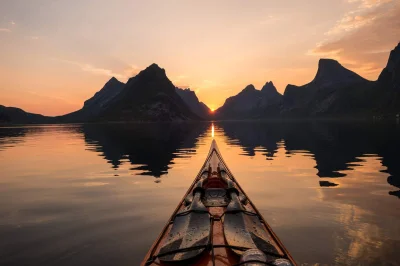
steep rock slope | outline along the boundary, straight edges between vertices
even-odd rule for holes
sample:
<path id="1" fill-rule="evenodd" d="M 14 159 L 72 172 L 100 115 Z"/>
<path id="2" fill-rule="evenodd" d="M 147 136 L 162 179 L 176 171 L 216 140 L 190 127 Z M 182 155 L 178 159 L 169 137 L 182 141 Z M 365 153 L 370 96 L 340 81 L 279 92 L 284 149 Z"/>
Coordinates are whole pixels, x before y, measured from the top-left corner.
<path id="1" fill-rule="evenodd" d="M 279 114 L 280 104 L 282 99 L 282 95 L 278 93 L 275 87 L 272 82 L 267 82 L 260 91 L 258 90 L 251 84 L 247 86 L 238 94 L 227 99 L 226 100 L 223 106 L 216 110 L 215 116 L 220 119 L 233 119 L 256 118 L 261 118 L 267 116 L 271 116 Z"/>
<path id="2" fill-rule="evenodd" d="M 389 56 L 388 62 L 386 66 L 382 71 L 378 79 L 377 84 L 378 89 L 382 95 L 378 102 L 377 113 L 381 113 L 389 115 L 398 114 L 400 113 L 400 42 L 391 52 Z"/>
<path id="3" fill-rule="evenodd" d="M 137 75 L 129 80 L 120 93 L 111 101 L 106 109 L 99 115 L 98 120 L 117 121 L 164 121 L 187 120 L 199 120 L 198 115 L 194 114 L 182 99 L 176 92 L 175 87 L 166 75 L 165 70 L 161 68 L 156 64 L 152 64 Z"/>
<path id="4" fill-rule="evenodd" d="M 103 87 L 102 89 L 97 92 L 89 99 L 84 102 L 84 106 L 80 110 L 61 116 L 57 117 L 58 122 L 85 122 L 90 121 L 94 119 L 107 108 L 109 104 L 122 90 L 125 84 L 121 82 L 114 77 L 112 77 Z"/>
<path id="5" fill-rule="evenodd" d="M 204 103 L 199 101 L 197 97 L 196 93 L 188 88 L 187 89 L 183 89 L 176 87 L 176 91 L 178 94 L 184 101 L 192 111 L 200 117 L 207 119 L 210 115 L 211 110 Z"/>
<path id="6" fill-rule="evenodd" d="M 302 86 L 288 85 L 285 90 L 283 100 L 284 103 L 282 113 L 291 116 L 307 116 L 330 115 L 341 115 L 345 113 L 352 114 L 358 114 L 372 106 L 369 101 L 373 91 L 374 83 L 363 78 L 357 74 L 345 68 L 335 60 L 329 59 L 320 59 L 316 76 L 310 83 Z"/>

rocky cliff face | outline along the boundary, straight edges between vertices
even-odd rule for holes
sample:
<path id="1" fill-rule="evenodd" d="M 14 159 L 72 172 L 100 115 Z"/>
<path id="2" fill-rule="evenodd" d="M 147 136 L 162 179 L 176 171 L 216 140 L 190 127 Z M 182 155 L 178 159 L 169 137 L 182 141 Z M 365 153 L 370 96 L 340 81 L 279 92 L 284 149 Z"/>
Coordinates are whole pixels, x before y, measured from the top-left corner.
<path id="1" fill-rule="evenodd" d="M 94 96 L 91 98 L 85 101 L 84 104 L 83 110 L 94 115 L 98 114 L 105 109 L 108 105 L 122 90 L 125 84 L 119 81 L 114 77 L 112 77 L 104 86 L 100 91 L 96 92 Z"/>
<path id="2" fill-rule="evenodd" d="M 389 115 L 400 115 L 400 42 L 391 52 L 389 56 L 388 62 L 386 66 L 382 71 L 379 77 L 377 82 L 377 86 L 382 95 L 379 99 L 375 98 L 378 103 L 377 112 L 380 113 L 385 113 Z"/>
<path id="3" fill-rule="evenodd" d="M 368 81 L 357 74 L 345 68 L 335 60 L 329 59 L 321 59 L 318 65 L 318 69 L 315 78 L 308 84 L 301 86 L 288 85 L 285 90 L 284 95 L 284 103 L 282 113 L 289 116 L 307 116 L 330 115 L 342 114 L 347 112 L 351 114 L 359 113 L 364 109 L 369 107 L 366 97 L 370 94 L 373 86 L 373 82 Z"/>
<path id="4" fill-rule="evenodd" d="M 125 84 L 119 81 L 113 76 L 103 87 L 100 91 L 96 92 L 94 96 L 84 102 L 84 106 L 80 110 L 61 116 L 57 117 L 58 122 L 85 122 L 90 121 L 94 119 L 107 108 L 109 103 L 121 92 Z"/>
<path id="5" fill-rule="evenodd" d="M 400 91 L 400 42 L 391 52 L 386 66 L 382 71 L 378 79 L 378 81 L 388 89 L 396 91 Z"/>
<path id="6" fill-rule="evenodd" d="M 186 89 L 176 88 L 176 91 L 180 97 L 181 97 L 191 110 L 192 111 L 200 117 L 205 119 L 209 117 L 211 112 L 207 105 L 206 105 L 202 102 L 200 102 L 196 95 L 196 93 L 188 88 Z"/>
<path id="7" fill-rule="evenodd" d="M 130 79 L 119 94 L 111 101 L 105 111 L 100 114 L 98 120 L 125 121 L 167 121 L 201 119 L 195 114 L 194 114 L 182 99 L 176 92 L 175 87 L 166 75 L 165 70 L 161 68 L 156 64 L 152 64 L 136 76 Z"/>
<path id="8" fill-rule="evenodd" d="M 282 99 L 282 95 L 278 93 L 275 87 L 272 82 L 267 82 L 260 91 L 258 90 L 251 84 L 247 86 L 238 94 L 227 99 L 226 100 L 223 106 L 216 110 L 215 116 L 220 119 L 236 119 L 257 118 L 261 118 L 265 116 L 272 116 L 277 114 L 279 109 L 279 105 Z"/>

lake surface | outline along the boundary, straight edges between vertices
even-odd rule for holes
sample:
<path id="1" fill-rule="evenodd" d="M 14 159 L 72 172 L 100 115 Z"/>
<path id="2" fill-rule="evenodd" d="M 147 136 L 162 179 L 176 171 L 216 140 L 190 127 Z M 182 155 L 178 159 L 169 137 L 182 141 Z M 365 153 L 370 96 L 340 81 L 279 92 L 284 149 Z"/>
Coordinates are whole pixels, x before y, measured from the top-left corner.
<path id="1" fill-rule="evenodd" d="M 164 124 L 61 125 L 0 127 L 0 265 L 138 265 L 195 177 L 206 157 L 211 141 L 211 123 L 185 124 Z M 214 124 L 216 141 L 225 160 L 238 181 L 299 264 L 304 265 L 400 265 L 400 124 L 329 123 L 292 123 L 226 122 Z"/>

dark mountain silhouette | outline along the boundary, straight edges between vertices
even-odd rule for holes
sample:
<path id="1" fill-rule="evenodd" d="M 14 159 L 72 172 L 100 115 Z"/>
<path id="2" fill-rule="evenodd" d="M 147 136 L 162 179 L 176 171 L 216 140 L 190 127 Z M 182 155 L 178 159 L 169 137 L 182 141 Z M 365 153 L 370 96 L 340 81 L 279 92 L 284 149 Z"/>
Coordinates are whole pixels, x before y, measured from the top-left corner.
<path id="1" fill-rule="evenodd" d="M 378 81 L 385 85 L 389 90 L 399 91 L 400 89 L 400 42 L 391 52 L 389 56 L 388 62 L 386 66 L 382 71 L 378 79 Z"/>
<path id="2" fill-rule="evenodd" d="M 215 119 L 221 120 L 228 119 L 302 118 L 317 117 L 356 118 L 367 118 L 388 116 L 393 117 L 400 114 L 400 43 L 390 53 L 387 65 L 383 70 L 377 81 L 368 81 L 357 74 L 345 68 L 336 60 L 328 59 L 320 59 L 316 76 L 311 82 L 303 86 L 287 85 L 283 96 L 278 93 L 272 82 L 267 82 L 260 91 L 255 89 L 253 85 L 249 85 L 238 94 L 227 99 L 222 107 L 218 108 L 212 118 L 207 116 L 209 109 L 203 103 L 199 102 L 195 93 L 189 90 L 177 89 L 167 77 L 164 70 L 157 65 L 153 64 L 128 81 L 125 85 L 114 78 L 107 82 L 103 88 L 90 99 L 86 101 L 82 109 L 66 115 L 53 118 L 29 113 L 17 108 L 0 106 L 0 123 L 47 123 L 70 122 L 113 121 L 161 121 Z"/>
<path id="3" fill-rule="evenodd" d="M 199 120 L 198 116 L 194 114 L 182 99 L 176 92 L 175 87 L 166 75 L 165 70 L 161 68 L 156 64 L 152 64 L 144 70 L 134 77 L 130 78 L 120 93 L 111 101 L 107 107 L 99 116 L 96 120 L 107 121 L 163 121 L 186 120 Z"/>
<path id="4" fill-rule="evenodd" d="M 279 112 L 279 106 L 282 99 L 282 95 L 278 93 L 275 87 L 271 81 L 265 84 L 261 90 L 258 90 L 251 84 L 247 86 L 238 94 L 227 99 L 222 107 L 218 108 L 215 113 L 215 118 L 230 119 L 257 118 L 268 116 L 276 116 Z"/>
<path id="5" fill-rule="evenodd" d="M 31 114 L 17 108 L 0 106 L 0 123 L 63 123 L 86 122 L 113 121 L 164 121 L 187 120 L 200 120 L 204 118 L 209 109 L 206 105 L 198 101 L 197 96 L 189 90 L 184 90 L 181 96 L 177 92 L 175 87 L 167 77 L 164 69 L 161 69 L 157 64 L 153 64 L 134 77 L 130 78 L 126 85 L 114 77 L 109 80 L 100 91 L 99 91 L 91 98 L 85 101 L 82 109 L 65 115 L 54 117 L 48 117 L 35 114 Z"/>
<path id="6" fill-rule="evenodd" d="M 285 90 L 284 95 L 284 103 L 282 113 L 291 116 L 307 116 L 334 115 L 349 114 L 354 115 L 363 112 L 372 106 L 370 100 L 370 94 L 373 89 L 374 82 L 368 81 L 357 74 L 345 68 L 336 61 L 331 59 L 320 59 L 316 76 L 310 83 L 302 86 L 288 85 Z"/>
<path id="7" fill-rule="evenodd" d="M 104 86 L 104 87 L 91 98 L 84 102 L 84 106 L 83 109 L 87 109 L 96 114 L 98 113 L 107 106 L 107 104 L 121 92 L 125 84 L 119 81 L 114 77 L 112 77 Z"/>
<path id="8" fill-rule="evenodd" d="M 176 87 L 176 91 L 178 94 L 195 114 L 196 114 L 200 117 L 206 119 L 210 117 L 210 115 L 211 111 L 207 105 L 202 102 L 199 101 L 194 91 L 190 90 L 189 88 L 185 89 L 183 89 Z"/>
<path id="9" fill-rule="evenodd" d="M 377 82 L 377 86 L 382 94 L 379 101 L 378 113 L 386 113 L 391 115 L 395 114 L 396 115 L 400 113 L 400 42 L 390 53 L 387 65 L 382 71 L 379 77 Z"/>
<path id="10" fill-rule="evenodd" d="M 57 117 L 58 121 L 63 122 L 83 122 L 92 120 L 100 114 L 107 108 L 109 104 L 122 90 L 125 84 L 121 82 L 114 77 L 112 77 L 103 87 L 100 91 L 96 92 L 94 96 L 84 102 L 84 106 L 80 110 L 61 116 Z"/>
<path id="11" fill-rule="evenodd" d="M 55 120 L 51 117 L 47 117 L 39 114 L 29 113 L 24 111 L 24 110 L 14 107 L 8 107 L 1 105 L 0 106 L 0 124 L 4 123 L 6 124 L 10 123 L 19 124 L 42 123 L 51 123 Z"/>
<path id="12" fill-rule="evenodd" d="M 388 115 L 393 117 L 400 112 L 400 43 L 390 54 L 387 66 L 383 70 L 377 81 L 370 81 L 347 69 L 334 59 L 319 59 L 317 72 L 313 80 L 309 83 L 302 86 L 288 84 L 282 98 L 272 84 L 267 83 L 261 91 L 256 90 L 252 84 L 248 86 L 238 94 L 227 99 L 222 107 L 218 108 L 214 117 L 221 120 L 228 119 L 292 118 L 324 117 L 351 118 L 369 118 Z M 269 94 L 263 94 L 264 91 L 269 91 Z"/>

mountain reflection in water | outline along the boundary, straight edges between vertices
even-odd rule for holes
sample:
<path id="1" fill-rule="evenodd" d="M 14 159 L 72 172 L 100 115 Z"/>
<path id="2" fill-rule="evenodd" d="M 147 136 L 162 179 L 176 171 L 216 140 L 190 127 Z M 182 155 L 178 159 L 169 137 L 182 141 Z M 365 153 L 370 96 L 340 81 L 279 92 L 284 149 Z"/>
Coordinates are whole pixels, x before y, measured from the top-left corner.
<path id="1" fill-rule="evenodd" d="M 208 123 L 189 124 L 183 123 L 161 123 L 157 124 L 149 123 L 141 124 L 125 124 L 103 125 L 83 125 L 84 138 L 89 150 L 100 153 L 114 168 L 118 168 L 123 160 L 129 161 L 133 166 L 130 170 L 139 170 L 141 175 L 149 175 L 157 178 L 164 174 L 166 174 L 174 158 L 189 156 L 195 152 L 195 146 L 199 136 L 202 136 L 209 128 Z"/>
<path id="2" fill-rule="evenodd" d="M 400 188 L 400 136 L 400 127 L 394 124 L 382 124 L 378 126 L 373 124 L 359 123 L 271 123 L 237 122 L 215 123 L 228 138 L 228 144 L 240 146 L 243 150 L 242 155 L 254 156 L 256 151 L 265 152 L 266 159 L 273 160 L 279 144 L 284 143 L 287 155 L 293 154 L 297 152 L 308 154 L 315 159 L 318 178 L 337 178 L 346 176 L 345 170 L 352 170 L 354 166 L 360 166 L 363 157 L 374 155 L 381 157 L 382 165 L 388 168 L 383 171 L 391 174 L 386 181 L 394 187 Z M 100 153 L 114 168 L 118 168 L 122 160 L 127 160 L 133 165 L 132 170 L 140 170 L 142 175 L 149 175 L 157 178 L 168 172 L 174 158 L 184 156 L 191 156 L 195 151 L 195 146 L 199 136 L 204 135 L 209 129 L 208 123 L 192 124 L 146 124 L 86 125 L 82 127 L 88 150 Z M 320 181 L 320 186 L 336 187 L 334 181 Z M 400 191 L 389 191 L 390 195 L 400 196 Z"/>
<path id="3" fill-rule="evenodd" d="M 359 166 L 364 157 L 374 155 L 382 158 L 380 163 L 388 169 L 383 171 L 390 174 L 388 183 L 400 189 L 400 126 L 393 124 L 340 123 L 252 123 L 227 122 L 219 124 L 228 138 L 228 142 L 233 145 L 240 145 L 244 151 L 243 155 L 254 156 L 256 150 L 265 152 L 266 159 L 273 159 L 279 143 L 283 141 L 288 155 L 298 152 L 304 153 L 308 153 L 315 159 L 317 175 L 322 178 L 326 177 L 335 178 L 346 176 L 345 170 L 352 170 L 354 166 Z M 321 186 L 334 186 L 334 183 L 323 182 Z M 388 194 L 399 196 L 399 191 L 393 191 Z"/>
<path id="4" fill-rule="evenodd" d="M 205 159 L 212 138 L 216 139 L 224 159 L 244 189 L 300 265 L 399 265 L 400 227 L 400 125 L 385 123 L 368 124 L 364 123 L 303 122 L 279 123 L 255 122 L 213 122 L 198 123 L 131 123 L 0 127 L 0 168 L 2 172 L 0 179 L 0 265 L 137 265 L 161 230 L 173 210 L 186 191 Z"/>

